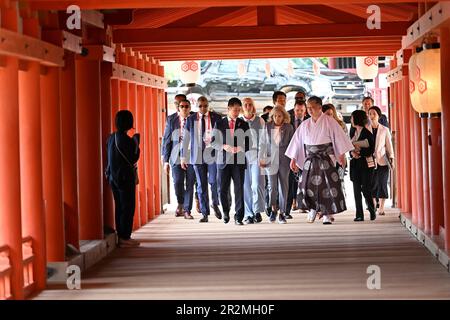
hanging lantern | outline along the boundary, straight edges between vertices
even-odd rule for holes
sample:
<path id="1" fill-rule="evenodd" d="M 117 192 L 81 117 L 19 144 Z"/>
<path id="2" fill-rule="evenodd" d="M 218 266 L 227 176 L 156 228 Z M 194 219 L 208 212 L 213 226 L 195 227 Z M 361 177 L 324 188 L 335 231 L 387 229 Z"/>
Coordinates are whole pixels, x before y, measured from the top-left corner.
<path id="1" fill-rule="evenodd" d="M 417 54 L 416 62 L 417 68 L 417 73 L 416 78 L 420 107 L 418 112 L 423 112 L 431 114 L 440 113 L 442 108 L 441 105 L 441 80 L 440 57 L 440 51 L 439 44 L 428 44 L 424 50 Z"/>
<path id="2" fill-rule="evenodd" d="M 200 68 L 199 64 L 195 61 L 186 61 L 181 64 L 180 69 L 180 79 L 187 87 L 195 86 L 195 83 L 199 80 L 200 76 Z"/>
<path id="3" fill-rule="evenodd" d="M 293 66 L 292 62 L 289 59 L 287 67 L 287 74 L 291 77 L 293 76 L 295 72 Z"/>
<path id="4" fill-rule="evenodd" d="M 378 74 L 378 57 L 374 56 L 370 56 L 366 57 L 356 57 L 356 70 L 359 77 L 361 79 L 366 82 L 371 82 Z"/>
<path id="5" fill-rule="evenodd" d="M 313 66 L 313 73 L 317 76 L 319 76 L 321 74 L 320 69 L 320 64 L 316 61 L 314 59 Z"/>
<path id="6" fill-rule="evenodd" d="M 270 78 L 271 76 L 271 66 L 269 61 L 266 61 L 265 66 L 265 74 L 267 78 Z"/>
<path id="7" fill-rule="evenodd" d="M 410 57 L 408 65 L 409 83 L 410 100 L 413 108 L 415 110 L 420 114 L 421 114 L 426 112 L 421 108 L 419 96 L 418 85 L 420 78 L 420 72 L 417 66 L 417 52 Z"/>
<path id="8" fill-rule="evenodd" d="M 243 77 L 246 73 L 246 66 L 244 62 L 240 62 L 238 65 L 238 69 L 237 72 L 239 77 Z"/>

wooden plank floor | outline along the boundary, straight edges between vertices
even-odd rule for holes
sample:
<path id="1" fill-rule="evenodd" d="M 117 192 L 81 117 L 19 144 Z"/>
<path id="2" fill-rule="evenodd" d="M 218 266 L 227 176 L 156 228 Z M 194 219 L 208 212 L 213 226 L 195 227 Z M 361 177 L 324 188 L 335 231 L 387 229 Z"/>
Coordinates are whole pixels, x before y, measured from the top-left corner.
<path id="1" fill-rule="evenodd" d="M 191 221 L 174 217 L 173 212 L 164 214 L 135 233 L 134 237 L 142 241 L 142 247 L 118 249 L 97 265 L 82 275 L 81 290 L 71 290 L 55 287 L 42 292 L 35 299 L 244 299 L 450 299 L 450 275 L 424 247 L 416 241 L 400 223 L 396 212 L 392 211 L 374 221 L 354 223 L 352 211 L 337 216 L 334 225 L 324 225 L 320 222 L 309 224 L 305 222 L 306 214 L 294 213 L 294 218 L 285 225 L 271 224 L 266 220 L 259 225 L 236 226 L 231 223 L 226 225 L 212 216 L 208 224 L 198 223 L 199 214 L 194 215 L 196 219 Z M 381 290 L 368 290 L 366 283 L 369 276 L 366 272 L 369 265 L 378 265 L 381 269 Z"/>

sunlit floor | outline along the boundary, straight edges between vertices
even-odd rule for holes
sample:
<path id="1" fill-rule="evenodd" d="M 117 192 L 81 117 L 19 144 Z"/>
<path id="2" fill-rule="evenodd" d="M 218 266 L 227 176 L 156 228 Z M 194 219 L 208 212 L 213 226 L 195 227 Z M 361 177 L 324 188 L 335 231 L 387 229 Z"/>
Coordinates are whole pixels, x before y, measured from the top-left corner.
<path id="1" fill-rule="evenodd" d="M 450 299 L 450 275 L 424 247 L 415 240 L 399 221 L 398 214 L 391 209 L 386 216 L 378 217 L 376 221 L 353 222 L 353 211 L 337 215 L 334 225 L 323 225 L 320 220 L 311 225 L 305 221 L 306 215 L 296 212 L 286 225 L 270 224 L 265 216 L 262 224 L 239 226 L 230 223 L 226 225 L 212 216 L 209 223 L 203 224 L 198 222 L 199 214 L 194 214 L 195 220 L 174 217 L 173 211 L 169 211 L 135 233 L 134 237 L 142 241 L 142 247 L 118 249 L 97 265 L 82 275 L 81 290 L 70 290 L 60 287 L 50 288 L 39 295 L 37 299 L 290 299 Z M 368 289 L 368 266 L 379 266 L 381 289 Z"/>

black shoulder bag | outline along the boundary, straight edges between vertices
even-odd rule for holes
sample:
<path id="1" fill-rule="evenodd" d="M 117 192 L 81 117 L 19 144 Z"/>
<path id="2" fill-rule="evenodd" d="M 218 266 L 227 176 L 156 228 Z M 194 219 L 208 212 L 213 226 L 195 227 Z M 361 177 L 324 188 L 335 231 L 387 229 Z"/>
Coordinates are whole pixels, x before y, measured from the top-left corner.
<path id="1" fill-rule="evenodd" d="M 137 169 L 138 169 L 137 165 L 133 165 L 129 160 L 123 153 L 120 149 L 118 145 L 116 134 L 114 136 L 115 141 L 115 145 L 117 149 L 121 155 L 125 160 L 133 169 L 134 176 L 134 180 L 136 185 L 139 184 L 139 179 Z"/>

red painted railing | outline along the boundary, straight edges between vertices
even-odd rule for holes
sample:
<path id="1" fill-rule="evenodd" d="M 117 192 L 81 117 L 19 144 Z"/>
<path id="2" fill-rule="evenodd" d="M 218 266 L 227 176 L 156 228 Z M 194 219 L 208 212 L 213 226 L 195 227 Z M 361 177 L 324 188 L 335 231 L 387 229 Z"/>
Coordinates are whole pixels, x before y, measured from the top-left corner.
<path id="1" fill-rule="evenodd" d="M 0 248 L 0 300 L 5 300 L 10 299 L 12 298 L 11 291 L 10 283 L 11 271 L 11 267 L 9 259 L 9 250 L 7 246 L 3 246 L 1 247 Z"/>
<path id="2" fill-rule="evenodd" d="M 34 260 L 33 247 L 33 241 L 31 237 L 27 237 L 22 239 L 23 266 L 24 288 L 25 296 L 27 296 L 33 292 L 34 288 L 34 281 L 33 264 Z"/>

